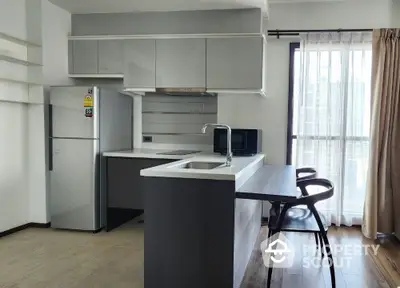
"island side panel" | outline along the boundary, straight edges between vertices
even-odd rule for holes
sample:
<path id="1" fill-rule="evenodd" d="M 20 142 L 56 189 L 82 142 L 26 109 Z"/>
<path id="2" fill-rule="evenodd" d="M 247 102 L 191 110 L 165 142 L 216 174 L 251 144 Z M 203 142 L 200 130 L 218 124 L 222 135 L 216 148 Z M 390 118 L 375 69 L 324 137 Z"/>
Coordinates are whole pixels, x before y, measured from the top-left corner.
<path id="1" fill-rule="evenodd" d="M 254 249 L 258 249 L 258 247 L 254 247 L 261 228 L 262 208 L 262 201 L 243 199 L 236 199 L 235 208 L 235 227 L 234 250 L 234 288 L 240 287 L 242 281 L 253 250 Z"/>
<path id="2" fill-rule="evenodd" d="M 145 177 L 145 212 L 144 267 L 144 282 L 145 288 L 178 288 L 233 287 L 234 255 L 235 181 L 225 181 L 173 178 Z"/>

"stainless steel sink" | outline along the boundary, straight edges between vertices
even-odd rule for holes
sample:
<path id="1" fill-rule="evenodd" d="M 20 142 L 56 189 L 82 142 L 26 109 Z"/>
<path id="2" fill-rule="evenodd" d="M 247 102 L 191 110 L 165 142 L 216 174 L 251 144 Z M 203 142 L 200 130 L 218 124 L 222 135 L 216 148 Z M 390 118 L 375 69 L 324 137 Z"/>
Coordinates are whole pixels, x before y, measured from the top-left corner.
<path id="1" fill-rule="evenodd" d="M 214 169 L 225 164 L 224 162 L 190 162 L 188 163 L 183 164 L 185 165 L 180 166 L 180 168 L 189 169 L 198 169 L 209 170 Z"/>

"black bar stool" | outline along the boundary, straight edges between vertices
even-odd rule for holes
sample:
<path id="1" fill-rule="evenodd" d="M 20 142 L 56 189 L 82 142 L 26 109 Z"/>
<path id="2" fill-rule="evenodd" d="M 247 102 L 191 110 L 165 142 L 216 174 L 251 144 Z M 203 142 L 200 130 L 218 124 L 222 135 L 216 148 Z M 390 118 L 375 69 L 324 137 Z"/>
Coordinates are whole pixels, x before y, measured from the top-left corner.
<path id="1" fill-rule="evenodd" d="M 296 177 L 297 181 L 301 181 L 311 179 L 313 179 L 317 177 L 317 172 L 314 168 L 308 167 L 304 167 L 296 169 Z M 317 248 L 321 250 L 321 254 L 323 254 L 322 243 L 323 242 L 321 237 L 320 237 L 318 232 L 315 232 L 314 235 L 315 240 Z M 307 192 L 304 188 L 304 191 L 301 191 L 302 195 L 304 196 L 308 196 Z M 318 241 L 319 238 L 319 243 Z"/>
<path id="2" fill-rule="evenodd" d="M 268 226 L 269 230 L 268 234 L 268 238 L 277 233 L 283 231 L 312 233 L 316 233 L 320 236 L 322 257 L 324 255 L 322 251 L 323 247 L 322 242 L 324 243 L 327 256 L 329 260 L 332 287 L 335 288 L 335 275 L 333 257 L 331 253 L 329 241 L 327 235 L 328 225 L 323 216 L 319 214 L 314 205 L 318 202 L 331 198 L 334 193 L 334 185 L 329 180 L 316 178 L 296 182 L 302 192 L 302 196 L 298 198 L 295 203 L 285 203 L 276 223 L 270 222 Z M 323 187 L 328 190 L 321 192 L 311 195 L 307 191 L 307 187 L 311 185 L 314 186 Z M 270 287 L 272 275 L 273 267 L 271 264 L 268 272 L 267 287 Z M 304 205 L 308 208 L 299 208 L 298 205 Z"/>

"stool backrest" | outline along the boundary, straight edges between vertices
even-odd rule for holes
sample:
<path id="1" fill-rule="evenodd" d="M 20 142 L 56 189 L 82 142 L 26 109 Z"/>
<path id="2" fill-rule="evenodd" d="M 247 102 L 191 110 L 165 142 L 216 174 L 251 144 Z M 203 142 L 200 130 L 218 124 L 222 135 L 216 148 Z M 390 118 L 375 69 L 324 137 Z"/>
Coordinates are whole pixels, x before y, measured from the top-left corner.
<path id="1" fill-rule="evenodd" d="M 320 201 L 322 201 L 331 198 L 334 194 L 334 186 L 332 182 L 326 179 L 319 178 L 315 178 L 313 179 L 309 179 L 301 181 L 297 181 L 297 187 L 299 187 L 302 192 L 303 196 L 303 190 L 308 195 L 300 197 L 296 202 L 296 205 L 312 205 Z M 309 191 L 308 186 L 313 186 L 322 187 L 326 188 L 326 190 L 322 192 L 320 192 L 310 195 Z"/>
<path id="2" fill-rule="evenodd" d="M 317 171 L 313 168 L 307 167 L 303 167 L 305 168 L 300 168 L 296 169 L 296 177 L 298 181 L 300 181 L 309 179 L 313 179 L 317 177 Z M 308 174 L 306 175 L 300 176 L 300 174 Z"/>

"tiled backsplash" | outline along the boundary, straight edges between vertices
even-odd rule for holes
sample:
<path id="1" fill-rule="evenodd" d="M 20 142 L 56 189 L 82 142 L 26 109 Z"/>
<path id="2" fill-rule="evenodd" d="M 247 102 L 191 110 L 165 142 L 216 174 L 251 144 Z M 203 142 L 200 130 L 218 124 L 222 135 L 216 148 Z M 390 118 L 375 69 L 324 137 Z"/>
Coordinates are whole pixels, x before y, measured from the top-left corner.
<path id="1" fill-rule="evenodd" d="M 148 93 L 142 99 L 142 128 L 143 142 L 146 143 L 145 138 L 151 139 L 151 143 L 184 144 L 212 145 L 212 133 L 202 134 L 201 129 L 205 123 L 217 123 L 217 96 L 171 96 L 163 94 Z"/>

